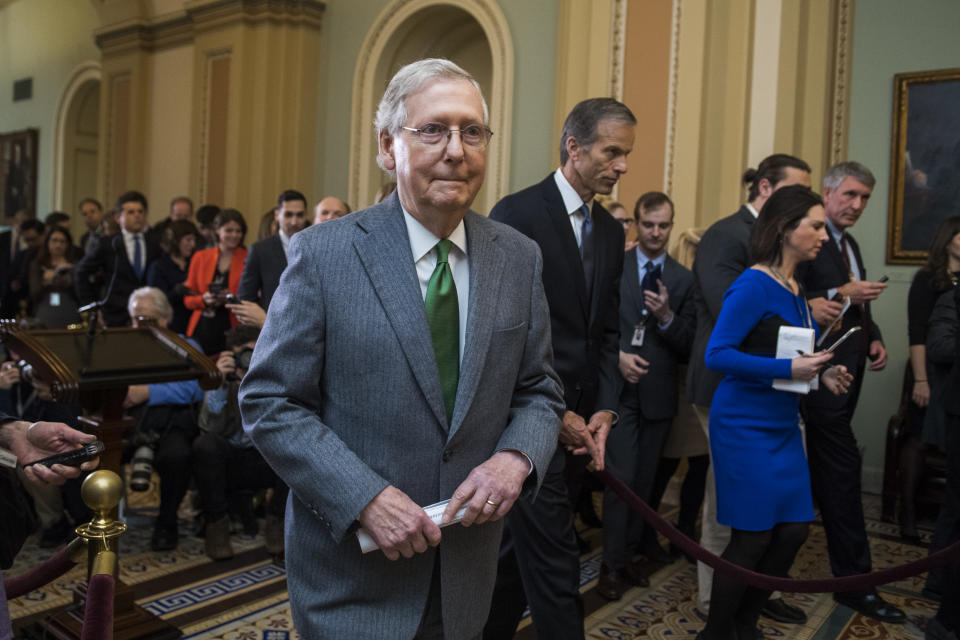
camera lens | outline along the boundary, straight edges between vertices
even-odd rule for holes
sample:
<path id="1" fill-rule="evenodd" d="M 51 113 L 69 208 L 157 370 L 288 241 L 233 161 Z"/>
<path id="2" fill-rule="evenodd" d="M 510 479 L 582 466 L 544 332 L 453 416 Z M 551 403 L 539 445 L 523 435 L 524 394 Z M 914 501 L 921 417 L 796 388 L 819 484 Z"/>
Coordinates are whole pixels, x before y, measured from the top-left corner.
<path id="1" fill-rule="evenodd" d="M 151 447 L 145 445 L 139 447 L 135 450 L 131 465 L 130 489 L 134 491 L 141 492 L 149 491 L 153 470 L 153 465 L 154 453 Z"/>

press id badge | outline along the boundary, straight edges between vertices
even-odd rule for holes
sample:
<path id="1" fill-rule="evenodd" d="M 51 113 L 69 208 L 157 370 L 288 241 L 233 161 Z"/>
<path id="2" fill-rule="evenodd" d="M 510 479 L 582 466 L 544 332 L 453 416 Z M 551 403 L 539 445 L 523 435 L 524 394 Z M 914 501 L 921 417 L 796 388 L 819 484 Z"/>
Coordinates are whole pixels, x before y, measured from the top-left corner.
<path id="1" fill-rule="evenodd" d="M 61 297 L 59 292 L 51 292 L 49 299 L 50 306 L 55 307 L 60 306 L 61 302 Z"/>
<path id="2" fill-rule="evenodd" d="M 642 347 L 644 342 L 645 332 L 646 328 L 645 324 L 641 323 L 636 325 L 635 327 L 633 336 L 631 340 L 631 346 L 636 347 Z"/>

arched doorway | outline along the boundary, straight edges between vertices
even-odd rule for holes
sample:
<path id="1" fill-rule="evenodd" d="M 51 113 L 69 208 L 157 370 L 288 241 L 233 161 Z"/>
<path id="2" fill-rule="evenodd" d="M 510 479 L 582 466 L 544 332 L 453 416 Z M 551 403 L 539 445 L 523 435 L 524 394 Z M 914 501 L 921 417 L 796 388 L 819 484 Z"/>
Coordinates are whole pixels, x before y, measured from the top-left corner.
<path id="1" fill-rule="evenodd" d="M 53 208 L 71 213 L 72 219 L 72 232 L 76 241 L 86 230 L 85 224 L 77 213 L 77 205 L 80 199 L 88 197 L 102 198 L 97 189 L 100 118 L 100 64 L 93 62 L 83 64 L 75 71 L 63 92 L 58 110 L 55 131 L 54 199 Z"/>
<path id="2" fill-rule="evenodd" d="M 495 133 L 488 150 L 486 180 L 473 208 L 485 213 L 508 188 L 510 124 L 512 120 L 509 106 L 512 100 L 513 50 L 505 19 L 497 5 L 487 0 L 461 0 L 456 3 L 437 0 L 399 0 L 383 11 L 371 29 L 362 47 L 354 79 L 353 104 L 354 120 L 352 124 L 349 199 L 361 206 L 370 205 L 379 186 L 390 179 L 376 165 L 377 146 L 371 124 L 379 98 L 393 74 L 405 64 L 426 57 L 443 57 L 452 60 L 472 74 L 482 88 L 490 110 L 491 126 Z"/>

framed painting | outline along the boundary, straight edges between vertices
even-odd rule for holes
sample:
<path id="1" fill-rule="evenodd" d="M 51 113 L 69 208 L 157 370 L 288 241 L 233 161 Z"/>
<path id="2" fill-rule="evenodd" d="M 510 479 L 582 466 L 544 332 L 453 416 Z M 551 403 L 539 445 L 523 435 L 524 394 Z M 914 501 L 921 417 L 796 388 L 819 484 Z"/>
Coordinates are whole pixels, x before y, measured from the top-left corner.
<path id="1" fill-rule="evenodd" d="M 11 225 L 16 213 L 21 210 L 36 211 L 37 188 L 37 151 L 38 129 L 28 129 L 21 131 L 0 135 L 0 192 L 2 196 L 0 203 L 0 225 Z"/>
<path id="2" fill-rule="evenodd" d="M 923 264 L 927 257 L 927 249 L 937 229 L 946 218 L 960 214 L 960 68 L 898 74 L 894 78 L 894 98 L 887 250 L 887 264 Z"/>

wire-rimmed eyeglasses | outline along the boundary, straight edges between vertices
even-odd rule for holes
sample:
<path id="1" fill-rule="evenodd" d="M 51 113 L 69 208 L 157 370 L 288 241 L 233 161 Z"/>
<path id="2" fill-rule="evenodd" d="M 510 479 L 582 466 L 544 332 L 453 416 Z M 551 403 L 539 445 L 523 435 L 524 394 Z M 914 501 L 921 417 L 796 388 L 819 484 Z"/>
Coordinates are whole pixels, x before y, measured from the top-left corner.
<path id="1" fill-rule="evenodd" d="M 415 133 L 423 144 L 432 146 L 449 140 L 454 132 L 458 132 L 464 145 L 478 149 L 485 148 L 493 134 L 492 130 L 487 126 L 479 124 L 473 124 L 460 128 L 451 128 L 446 125 L 437 123 L 428 123 L 418 128 L 402 126 L 402 129 Z"/>

